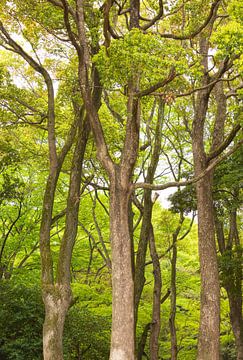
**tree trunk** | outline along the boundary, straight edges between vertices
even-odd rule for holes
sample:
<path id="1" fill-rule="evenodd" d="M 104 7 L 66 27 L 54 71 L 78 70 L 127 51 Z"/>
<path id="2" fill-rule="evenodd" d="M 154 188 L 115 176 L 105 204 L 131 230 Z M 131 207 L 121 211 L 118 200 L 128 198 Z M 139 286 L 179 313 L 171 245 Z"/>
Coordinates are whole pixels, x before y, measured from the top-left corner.
<path id="1" fill-rule="evenodd" d="M 220 293 L 218 267 L 217 260 L 216 247 L 214 233 L 213 205 L 212 198 L 212 177 L 210 173 L 203 180 L 199 181 L 196 187 L 197 191 L 198 211 L 198 226 L 199 248 L 199 252 L 201 276 L 201 299 L 200 320 L 200 324 L 198 346 L 198 360 L 220 360 L 219 352 L 220 314 Z"/>
<path id="2" fill-rule="evenodd" d="M 176 274 L 177 252 L 177 235 L 175 232 L 173 235 L 172 261 L 171 259 L 171 295 L 170 302 L 171 310 L 169 322 L 171 338 L 171 360 L 176 360 L 177 358 L 177 338 L 175 322 L 176 312 Z"/>
<path id="3" fill-rule="evenodd" d="M 145 325 L 144 329 L 139 342 L 137 348 L 137 360 L 142 360 L 144 354 L 145 354 L 144 350 L 145 350 L 146 343 L 148 335 L 149 330 L 150 332 L 151 327 L 151 323 L 149 323 Z"/>
<path id="4" fill-rule="evenodd" d="M 131 239 L 129 229 L 129 214 L 128 210 L 129 202 L 129 193 L 126 186 L 123 187 L 120 174 L 120 169 L 116 168 L 114 179 L 111 179 L 110 190 L 110 226 L 111 236 L 112 258 L 112 326 L 110 360 L 134 360 L 135 339 L 134 338 L 134 285 L 132 268 Z"/>
<path id="5" fill-rule="evenodd" d="M 225 251 L 231 251 L 234 244 L 237 246 L 236 251 L 236 266 L 234 266 L 234 270 L 230 271 L 230 276 L 227 274 L 223 274 L 224 282 L 223 286 L 226 290 L 229 302 L 230 313 L 230 317 L 231 325 L 235 339 L 236 348 L 237 356 L 237 360 L 243 360 L 243 329 L 242 306 L 242 290 L 241 286 L 242 278 L 242 251 L 240 247 L 240 243 L 239 238 L 237 227 L 237 223 L 236 219 L 237 215 L 236 209 L 231 211 L 230 218 L 230 228 L 228 240 L 227 245 L 226 243 L 223 228 L 223 224 L 219 219 L 215 209 L 215 219 L 217 238 L 221 255 L 224 255 Z"/>
<path id="6" fill-rule="evenodd" d="M 242 308 L 242 297 L 240 292 L 240 294 L 236 293 L 234 294 L 230 288 L 231 287 L 226 286 L 226 289 L 229 301 L 230 311 L 230 316 L 231 324 L 233 332 L 235 339 L 237 355 L 237 360 L 243 360 L 243 329 Z"/>
<path id="7" fill-rule="evenodd" d="M 145 282 L 145 266 L 147 247 L 151 231 L 152 224 L 151 222 L 152 216 L 153 202 L 151 197 L 153 192 L 149 189 L 144 189 L 144 201 L 143 216 L 138 247 L 136 259 L 135 272 L 135 327 L 137 323 L 138 309 L 140 300 Z M 164 117 L 164 110 L 165 104 L 160 100 L 158 108 L 158 115 L 155 134 L 154 145 L 150 163 L 148 167 L 147 174 L 145 180 L 146 183 L 153 183 L 154 178 L 156 170 L 158 165 L 161 148 L 162 125 Z"/>
<path id="8" fill-rule="evenodd" d="M 178 351 L 177 344 L 177 336 L 175 323 L 176 313 L 176 303 L 177 295 L 176 290 L 177 292 L 176 283 L 176 276 L 177 254 L 177 242 L 178 238 L 184 219 L 183 211 L 180 211 L 180 220 L 178 225 L 172 236 L 173 246 L 172 250 L 171 269 L 171 276 L 170 303 L 171 309 L 169 322 L 171 338 L 171 360 L 176 360 L 177 358 Z"/>
<path id="9" fill-rule="evenodd" d="M 149 239 L 150 231 L 152 224 L 151 225 L 152 210 L 153 204 L 151 198 L 151 190 L 147 189 L 144 192 L 144 201 L 143 216 L 141 228 L 139 241 L 136 259 L 135 272 L 135 327 L 137 323 L 138 314 L 138 310 L 139 304 L 144 286 L 146 280 L 145 277 L 145 267 L 147 247 Z"/>
<path id="10" fill-rule="evenodd" d="M 198 214 L 198 234 L 199 254 L 201 278 L 201 293 L 200 316 L 200 321 L 198 343 L 198 360 L 219 360 L 220 356 L 220 288 L 215 238 L 212 187 L 213 170 L 206 175 L 206 176 L 196 183 L 197 206 Z M 200 52 L 202 56 L 201 63 L 204 69 L 204 73 L 201 84 L 202 86 L 206 86 L 206 89 L 199 92 L 195 102 L 195 111 L 192 129 L 192 142 L 194 166 L 194 173 L 196 177 L 207 168 L 208 160 L 205 151 L 204 140 L 205 124 L 210 94 L 213 88 L 208 86 L 210 79 L 208 73 L 208 61 L 209 41 L 215 15 L 209 25 L 207 33 L 203 34 L 200 39 Z M 219 122 L 219 119 L 214 120 Z"/>
<path id="11" fill-rule="evenodd" d="M 72 166 L 70 176 L 69 190 L 67 202 L 65 228 L 60 248 L 56 274 L 56 284 L 52 278 L 48 278 L 49 282 L 45 282 L 44 275 L 42 279 L 42 294 L 45 307 L 45 321 L 43 327 L 43 352 L 45 360 L 54 359 L 63 360 L 62 337 L 65 318 L 72 300 L 72 294 L 70 284 L 71 278 L 70 267 L 73 247 L 76 239 L 80 198 L 80 189 L 82 169 L 84 155 L 89 134 L 89 125 L 86 118 L 84 120 L 84 114 L 82 109 L 76 109 L 78 120 L 78 135 L 72 161 Z M 42 249 L 42 269 L 48 266 L 48 271 L 53 274 L 53 268 L 44 258 L 45 253 Z"/>
<path id="12" fill-rule="evenodd" d="M 236 259 L 237 263 L 236 264 L 234 278 L 234 288 L 232 292 L 232 282 L 230 287 L 231 293 L 226 288 L 229 300 L 230 310 L 230 316 L 232 328 L 235 338 L 237 354 L 237 360 L 243 360 L 243 327 L 242 304 L 242 249 L 240 245 L 240 240 L 237 225 L 237 212 L 235 208 L 231 213 L 230 226 L 230 232 L 235 241 L 236 250 Z M 235 196 L 239 196 L 239 189 L 235 189 Z"/>
<path id="13" fill-rule="evenodd" d="M 160 311 L 161 305 L 161 294 L 162 282 L 160 264 L 158 255 L 156 250 L 156 246 L 155 242 L 153 228 L 151 224 L 149 243 L 150 251 L 153 264 L 154 285 L 153 294 L 153 300 L 152 321 L 151 325 L 150 346 L 150 360 L 159 360 L 159 337 L 161 325 Z"/>
<path id="14" fill-rule="evenodd" d="M 200 321 L 198 343 L 198 360 L 219 360 L 220 356 L 220 289 L 215 239 L 213 206 L 212 191 L 212 179 L 213 175 L 212 171 L 196 183 L 197 206 L 198 212 L 198 232 L 199 254 L 201 278 L 201 293 L 200 316 Z M 197 176 L 205 170 L 207 166 L 207 159 L 204 148 L 204 128 L 209 98 L 210 90 L 199 92 L 196 103 L 195 116 L 193 123 L 192 139 L 195 176 Z M 207 83 L 207 77 L 203 81 Z"/>
<path id="15" fill-rule="evenodd" d="M 70 286 L 60 285 L 52 285 L 46 286 L 43 290 L 43 299 L 45 306 L 45 320 L 43 328 L 43 342 L 44 360 L 63 360 L 63 350 L 62 341 L 64 324 L 66 315 L 68 310 L 71 303 L 72 298 Z"/>

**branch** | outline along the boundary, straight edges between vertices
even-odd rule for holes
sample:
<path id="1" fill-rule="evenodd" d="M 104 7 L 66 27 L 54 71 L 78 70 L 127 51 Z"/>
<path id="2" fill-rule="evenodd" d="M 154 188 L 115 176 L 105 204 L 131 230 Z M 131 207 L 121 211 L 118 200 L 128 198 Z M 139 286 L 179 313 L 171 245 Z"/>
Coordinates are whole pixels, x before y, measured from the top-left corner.
<path id="1" fill-rule="evenodd" d="M 180 241 L 182 240 L 188 235 L 192 228 L 196 214 L 196 213 L 197 212 L 193 211 L 192 217 L 189 227 L 181 237 L 180 236 L 178 240 Z"/>
<path id="2" fill-rule="evenodd" d="M 8 238 L 13 228 L 19 219 L 21 215 L 22 205 L 22 203 L 20 203 L 19 206 L 18 213 L 15 219 L 12 223 L 8 231 L 3 240 L 2 247 L 1 245 L 0 258 L 0 263 L 2 258 L 2 257 L 5 246 Z"/>
<path id="3" fill-rule="evenodd" d="M 82 222 L 78 221 L 78 224 L 88 236 L 90 240 L 91 239 L 92 240 L 94 248 L 96 249 L 103 259 L 105 263 L 106 266 L 108 267 L 109 271 L 111 270 L 110 265 L 111 267 L 110 260 L 106 256 L 101 250 L 98 246 L 96 241 L 95 240 L 95 239 L 91 232 L 86 228 Z"/>
<path id="4" fill-rule="evenodd" d="M 207 161 L 208 163 L 213 159 L 222 153 L 230 144 L 235 137 L 239 130 L 243 129 L 242 128 L 240 124 L 237 124 L 231 131 L 227 138 L 213 151 L 207 156 Z"/>
<path id="5" fill-rule="evenodd" d="M 226 95 L 226 97 L 227 99 L 231 97 L 232 96 L 237 96 L 237 91 L 243 88 L 243 82 L 241 82 L 240 85 L 233 89 L 229 91 Z"/>
<path id="6" fill-rule="evenodd" d="M 85 2 L 82 0 L 76 0 L 77 22 L 79 41 L 82 49 L 82 53 L 78 52 L 79 62 L 79 79 L 80 87 L 85 107 L 90 123 L 94 137 L 95 142 L 97 149 L 97 158 L 98 158 L 109 175 L 110 177 L 114 172 L 114 164 L 110 156 L 104 135 L 103 130 L 96 107 L 95 103 L 92 97 L 90 85 L 89 70 L 91 66 L 89 50 L 88 41 L 86 34 L 84 11 L 83 7 Z M 94 71 L 95 75 L 97 82 L 99 82 L 99 76 L 97 71 Z"/>
<path id="7" fill-rule="evenodd" d="M 24 264 L 30 257 L 39 247 L 39 241 L 37 241 L 34 245 L 30 252 L 26 254 L 22 260 L 20 262 L 17 267 L 18 269 L 22 268 Z"/>
<path id="8" fill-rule="evenodd" d="M 159 34 L 161 37 L 165 38 L 169 38 L 177 40 L 184 40 L 191 39 L 198 35 L 210 22 L 215 13 L 215 11 L 219 5 L 219 3 L 222 1 L 220 0 L 216 0 L 212 5 L 210 11 L 210 12 L 207 18 L 201 26 L 196 30 L 190 34 L 186 35 L 179 35 L 166 33 L 164 34 Z"/>
<path id="9" fill-rule="evenodd" d="M 140 98 L 144 96 L 148 95 L 160 88 L 166 85 L 172 81 L 175 78 L 176 74 L 175 69 L 176 68 L 172 67 L 169 74 L 167 78 L 161 81 L 147 89 L 141 91 L 136 93 L 136 96 Z"/>
<path id="10" fill-rule="evenodd" d="M 238 75 L 235 76 L 229 79 L 219 78 L 218 77 L 212 81 L 205 85 L 200 87 L 195 88 L 184 93 L 173 93 L 173 97 L 176 98 L 180 97 L 184 97 L 192 95 L 192 94 L 206 89 L 211 87 L 217 83 L 221 81 L 227 82 L 235 80 L 238 76 Z M 159 96 L 161 97 L 166 95 L 165 93 L 154 92 L 150 94 L 154 96 Z M 234 90 L 242 89 L 241 88 L 243 87 L 243 83 L 242 86 L 240 86 Z M 229 97 L 236 94 L 235 93 L 233 94 L 232 95 L 230 91 L 228 98 Z M 218 72 L 215 74 L 218 75 Z"/>
<path id="11" fill-rule="evenodd" d="M 169 288 L 166 293 L 161 299 L 161 304 L 163 304 L 167 299 L 170 295 L 171 291 Z"/>
<path id="12" fill-rule="evenodd" d="M 74 33 L 72 31 L 69 19 L 69 6 L 66 0 L 61 0 L 63 9 L 64 9 L 64 23 L 67 30 L 68 36 L 71 42 L 75 48 L 80 57 L 81 55 L 82 57 L 82 51 L 80 46 L 76 40 Z"/>
<path id="13" fill-rule="evenodd" d="M 35 70 L 42 75 L 46 84 L 48 92 L 48 141 L 50 152 L 49 150 L 50 163 L 55 166 L 57 162 L 56 144 L 55 131 L 55 111 L 54 90 L 52 80 L 47 70 L 34 59 L 16 42 L 11 37 L 1 21 L 0 22 L 0 31 L 3 35 L 3 41 L 10 46 L 9 50 L 14 52 L 18 54 Z"/>
<path id="14" fill-rule="evenodd" d="M 64 9 L 64 5 L 63 5 L 62 1 L 54 0 L 47 0 L 47 1 L 55 6 L 60 8 L 63 9 Z M 69 4 L 68 6 L 68 12 L 72 15 L 75 20 L 76 16 L 75 12 Z"/>
<path id="15" fill-rule="evenodd" d="M 141 29 L 146 30 L 148 29 L 156 23 L 154 22 L 156 22 L 160 19 L 161 19 L 164 13 L 163 2 L 163 0 L 159 0 L 159 11 L 158 13 L 153 19 L 149 20 L 148 24 L 145 25 L 141 27 Z"/>
<path id="16" fill-rule="evenodd" d="M 169 182 L 165 184 L 158 184 L 158 185 L 146 183 L 136 183 L 131 185 L 130 190 L 131 192 L 139 188 L 155 190 L 163 190 L 172 187 L 186 186 L 187 185 L 193 184 L 199 181 L 220 163 L 236 151 L 243 143 L 243 139 L 242 139 L 233 147 L 230 150 L 220 157 L 218 157 L 215 161 L 211 162 L 209 166 L 199 175 L 198 176 L 186 181 L 179 181 Z"/>

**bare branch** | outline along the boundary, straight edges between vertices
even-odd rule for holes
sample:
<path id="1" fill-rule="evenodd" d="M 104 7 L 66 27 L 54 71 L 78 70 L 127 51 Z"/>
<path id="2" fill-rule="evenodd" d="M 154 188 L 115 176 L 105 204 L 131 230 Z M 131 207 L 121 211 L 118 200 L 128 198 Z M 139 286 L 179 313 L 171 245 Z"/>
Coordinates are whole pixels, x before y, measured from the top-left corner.
<path id="1" fill-rule="evenodd" d="M 228 147 L 235 137 L 239 131 L 240 130 L 242 129 L 241 125 L 237 124 L 232 130 L 226 139 L 213 151 L 207 156 L 207 161 L 208 163 L 213 159 L 219 155 Z"/>
<path id="2" fill-rule="evenodd" d="M 231 155 L 232 154 L 239 148 L 240 148 L 243 143 L 243 139 L 239 141 L 239 142 L 223 155 L 220 157 L 216 158 L 216 160 L 210 163 L 208 167 L 199 175 L 189 180 L 183 181 L 176 181 L 158 185 L 146 183 L 136 183 L 131 185 L 130 190 L 131 192 L 139 188 L 155 190 L 163 190 L 171 187 L 175 187 L 184 186 L 196 183 L 200 180 L 205 176 L 221 162 Z"/>

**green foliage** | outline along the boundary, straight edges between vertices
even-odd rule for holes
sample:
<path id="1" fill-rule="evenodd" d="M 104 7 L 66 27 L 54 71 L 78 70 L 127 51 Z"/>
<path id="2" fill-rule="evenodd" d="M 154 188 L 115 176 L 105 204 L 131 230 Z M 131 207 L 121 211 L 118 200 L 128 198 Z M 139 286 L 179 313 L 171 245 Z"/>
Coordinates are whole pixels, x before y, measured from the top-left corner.
<path id="1" fill-rule="evenodd" d="M 77 359 L 79 355 L 83 360 L 95 360 L 106 359 L 109 357 L 110 323 L 110 318 L 106 318 L 105 316 L 95 314 L 86 307 L 83 308 L 76 305 L 70 309 L 66 320 L 64 334 L 64 359 L 67 360 Z"/>
<path id="2" fill-rule="evenodd" d="M 17 283 L 13 284 L 9 282 L 0 281 L 0 354 L 0 358 L 3 360 L 21 360 L 25 359 L 30 360 L 38 360 L 42 359 L 42 327 L 44 316 L 44 311 L 40 294 L 40 289 L 37 287 L 28 287 Z"/>
<path id="3" fill-rule="evenodd" d="M 176 192 L 168 197 L 168 199 L 171 203 L 171 205 L 170 210 L 176 213 L 180 213 L 182 210 L 185 214 L 189 214 L 191 212 L 196 210 L 197 208 L 196 195 L 195 190 L 195 186 L 189 185 L 191 186 L 187 186 L 181 190 Z"/>
<path id="4" fill-rule="evenodd" d="M 177 71 L 182 72 L 186 69 L 186 64 L 183 58 L 185 55 L 184 49 L 174 45 L 169 41 L 161 39 L 159 36 L 151 34 L 144 34 L 137 29 L 133 29 L 120 40 L 113 41 L 108 50 L 104 47 L 101 47 L 100 53 L 93 57 L 93 60 L 100 72 L 103 83 L 109 87 L 125 86 L 130 78 L 137 74 L 141 75 L 141 83 L 147 86 L 152 85 L 156 82 L 168 76 L 168 70 L 173 65 Z"/>
<path id="5" fill-rule="evenodd" d="M 7 281 L 0 281 L 0 356 L 1 360 L 42 360 L 42 329 L 44 318 L 44 308 L 41 298 L 40 288 L 29 283 L 25 285 L 21 284 L 16 281 L 11 282 Z M 91 309 L 90 309 L 81 301 L 73 306 L 69 311 L 65 325 L 64 338 L 64 359 L 68 360 L 77 359 L 77 356 L 83 354 L 82 359 L 93 360 L 98 360 L 108 358 L 109 350 L 110 328 L 110 316 L 97 314 Z M 83 295 L 81 292 L 80 297 L 83 301 Z"/>
<path id="6" fill-rule="evenodd" d="M 39 289 L 31 285 L 40 279 L 40 256 L 38 248 L 39 230 L 44 189 L 48 171 L 47 100 L 46 86 L 41 76 L 16 54 L 11 54 L 3 49 L 0 53 L 0 109 L 1 125 L 0 148 L 0 219 L 1 247 L 18 211 L 17 205 L 22 202 L 22 214 L 9 234 L 1 260 L 12 280 L 0 282 L 0 358 L 4 360 L 42 359 L 41 338 L 43 318 L 43 308 Z M 163 122 L 162 146 L 158 173 L 163 171 L 168 159 L 176 177 L 192 171 L 191 129 L 196 95 L 177 97 L 182 93 L 194 90 L 201 85 L 203 70 L 198 52 L 200 35 L 190 40 L 176 41 L 164 38 L 154 32 L 189 35 L 201 26 L 213 1 L 203 0 L 164 2 L 164 18 L 155 24 L 150 33 L 137 29 L 129 30 L 122 15 L 117 15 L 117 2 L 110 9 L 110 25 L 121 39 L 112 39 L 109 48 L 99 47 L 103 40 L 103 14 L 96 0 L 85 2 L 85 28 L 90 46 L 93 64 L 98 68 L 108 101 L 104 96 L 99 114 L 108 148 L 115 163 L 119 161 L 125 137 L 127 110 L 127 85 L 134 75 L 139 75 L 139 89 L 143 90 L 167 78 L 173 66 L 176 72 L 176 78 L 164 88 L 159 88 L 161 99 L 166 100 Z M 101 204 L 93 199 L 93 187 L 86 184 L 88 179 L 100 186 L 108 186 L 107 176 L 95 157 L 95 147 L 91 134 L 87 149 L 83 169 L 84 191 L 81 197 L 78 234 L 72 258 L 72 287 L 76 303 L 70 310 L 66 321 L 64 337 L 65 360 L 78 359 L 99 360 L 108 358 L 111 321 L 111 275 L 101 254 L 103 250 L 101 235 L 110 257 L 109 218 Z M 54 80 L 56 122 L 55 126 L 57 150 L 60 151 L 75 116 L 74 106 L 82 107 L 78 77 L 78 61 L 75 51 L 66 40 L 67 36 L 63 19 L 63 9 L 44 0 L 9 1 L 3 0 L 0 4 L 1 19 L 8 29 L 28 53 L 45 66 Z M 178 360 L 196 359 L 200 297 L 199 261 L 197 251 L 197 226 L 195 225 L 188 236 L 177 243 L 177 308 L 176 323 L 179 348 Z M 227 2 L 227 9 L 220 5 L 220 16 L 216 21 L 210 40 L 210 75 L 221 68 L 220 59 L 237 56 L 228 75 L 235 77 L 233 82 L 224 81 L 225 93 L 241 86 L 239 74 L 243 73 L 242 43 L 243 33 L 243 7 L 240 1 L 232 0 Z M 161 262 L 163 287 L 162 295 L 170 288 L 172 235 L 180 223 L 178 214 L 182 211 L 187 214 L 196 209 L 195 190 L 191 185 L 177 192 L 170 197 L 172 212 L 161 208 L 157 202 L 154 206 L 153 221 L 157 249 Z M 242 151 L 239 150 L 216 169 L 214 179 L 215 205 L 222 218 L 240 206 L 241 194 L 233 195 L 241 188 L 242 174 Z M 134 178 L 145 177 L 153 146 L 158 110 L 151 119 L 154 97 L 148 96 L 141 99 L 141 128 L 140 145 L 149 144 L 140 151 Z M 139 310 L 138 339 L 145 325 L 151 321 L 153 294 L 153 269 L 151 264 L 146 266 L 146 283 Z M 237 247 L 225 252 L 219 260 L 222 284 L 229 283 L 235 286 L 235 274 L 241 270 L 240 256 L 242 248 Z M 66 208 L 72 149 L 65 160 L 56 190 L 53 218 Z M 234 359 L 235 350 L 229 320 L 229 310 L 226 301 L 222 301 L 222 351 L 224 359 Z M 160 341 L 160 358 L 170 359 L 170 338 L 169 331 L 170 301 L 169 297 L 162 306 L 162 325 Z M 51 248 L 55 268 L 65 224 L 65 215 L 54 222 L 51 232 Z M 237 98 L 228 98 L 226 133 L 239 120 L 240 108 Z M 212 94 L 208 110 L 208 125 L 205 130 L 205 148 L 209 148 L 216 108 Z M 153 16 L 159 9 L 159 1 L 149 0 L 141 4 L 141 15 L 147 18 Z M 109 208 L 109 191 L 99 196 L 105 207 Z M 190 219 L 185 219 L 179 237 L 185 234 L 190 225 Z M 156 174 L 155 183 L 166 182 L 166 175 Z M 75 37 L 77 33 L 75 22 L 69 13 L 70 24 Z M 140 224 L 134 233 L 135 253 L 140 229 Z M 139 211 L 135 209 L 134 224 L 139 217 Z M 69 4 L 75 9 L 75 0 L 70 0 Z M 147 262 L 151 261 L 148 251 Z M 228 224 L 225 220 L 226 234 Z M 206 29 L 203 34 L 209 35 Z"/>
<path id="7" fill-rule="evenodd" d="M 16 199 L 21 199 L 21 190 L 23 187 L 23 183 L 18 174 L 16 170 L 19 166 L 20 158 L 19 152 L 14 148 L 13 148 L 11 144 L 6 137 L 4 140 L 0 138 L 0 205 L 6 200 L 10 201 Z"/>
<path id="8" fill-rule="evenodd" d="M 231 250 L 226 250 L 219 258 L 219 268 L 221 277 L 222 285 L 228 287 L 230 287 L 235 294 L 237 293 L 239 284 L 238 285 L 239 278 L 239 274 L 242 274 L 243 267 L 242 260 L 243 249 L 242 246 L 236 246 Z"/>
<path id="9" fill-rule="evenodd" d="M 212 40 L 217 47 L 218 51 L 217 57 L 221 58 L 225 56 L 242 56 L 243 48 L 243 10 L 242 3 L 237 1 L 229 1 L 228 9 L 229 15 L 229 20 L 222 23 L 217 30 L 213 35 Z"/>

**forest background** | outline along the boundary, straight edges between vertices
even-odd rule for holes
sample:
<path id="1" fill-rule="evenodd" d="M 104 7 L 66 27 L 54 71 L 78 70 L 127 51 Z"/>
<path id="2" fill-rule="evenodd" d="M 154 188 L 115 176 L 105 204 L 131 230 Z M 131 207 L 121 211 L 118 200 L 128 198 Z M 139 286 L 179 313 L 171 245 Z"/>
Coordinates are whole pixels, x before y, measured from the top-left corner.
<path id="1" fill-rule="evenodd" d="M 170 359 L 197 360 L 243 359 L 242 276 L 242 148 L 243 3 L 235 0 L 223 1 L 180 0 L 176 1 L 122 1 L 45 0 L 7 1 L 0 2 L 0 209 L 0 359 L 109 359 L 113 360 Z M 173 188 L 168 210 L 162 207 L 163 190 Z"/>

